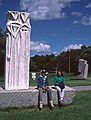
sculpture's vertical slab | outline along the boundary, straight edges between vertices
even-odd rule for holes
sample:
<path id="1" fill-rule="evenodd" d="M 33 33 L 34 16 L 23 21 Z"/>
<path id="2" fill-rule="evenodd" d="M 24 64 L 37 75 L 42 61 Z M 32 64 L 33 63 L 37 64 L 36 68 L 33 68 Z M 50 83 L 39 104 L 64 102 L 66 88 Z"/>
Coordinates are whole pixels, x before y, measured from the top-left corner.
<path id="1" fill-rule="evenodd" d="M 7 14 L 7 22 L 6 27 L 7 31 L 6 44 L 6 57 L 5 74 L 5 89 L 8 90 L 13 90 L 24 89 L 28 89 L 29 85 L 29 69 L 30 53 L 30 34 L 31 30 L 30 21 L 30 15 L 29 13 L 14 11 L 8 11 Z"/>
<path id="2" fill-rule="evenodd" d="M 87 61 L 83 59 L 79 59 L 78 72 L 81 74 L 77 76 L 79 77 L 77 78 L 86 79 L 87 79 L 88 71 L 88 66 Z"/>

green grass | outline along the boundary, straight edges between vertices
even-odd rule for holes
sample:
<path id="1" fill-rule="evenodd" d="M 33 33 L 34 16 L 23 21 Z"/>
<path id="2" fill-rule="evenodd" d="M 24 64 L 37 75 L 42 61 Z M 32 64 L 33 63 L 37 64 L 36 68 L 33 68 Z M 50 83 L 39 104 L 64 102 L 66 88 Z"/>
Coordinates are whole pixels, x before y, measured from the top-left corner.
<path id="1" fill-rule="evenodd" d="M 90 77 L 90 79 L 86 80 L 79 80 L 73 79 L 71 78 L 75 78 L 78 76 L 74 76 L 71 74 L 66 73 L 64 74 L 65 78 L 65 85 L 70 86 L 86 86 L 91 85 L 91 77 L 91 72 L 88 77 L 89 79 Z M 54 83 L 54 78 L 55 74 L 53 73 L 49 73 L 51 74 L 48 74 L 49 81 L 49 85 L 53 85 Z M 32 86 L 36 86 L 37 85 L 37 81 L 35 79 L 35 81 L 31 79 L 31 73 L 30 75 L 30 85 Z M 4 77 L 2 76 L 0 76 L 0 86 L 3 87 L 4 85 Z M 38 72 L 37 77 L 38 79 L 39 74 Z"/>
<path id="2" fill-rule="evenodd" d="M 22 120 L 91 120 L 91 91 L 86 91 L 88 92 L 81 92 L 77 93 L 73 102 L 71 105 L 65 106 L 60 109 L 60 108 L 56 106 L 53 110 L 51 110 L 46 106 L 45 105 L 42 111 L 40 111 L 36 108 L 29 108 L 23 109 L 25 108 L 19 109 L 10 109 L 2 111 L 0 111 L 0 120 L 19 120 L 17 119 Z"/>
<path id="3" fill-rule="evenodd" d="M 85 80 L 81 80 L 71 79 L 73 78 L 77 78 L 77 76 L 73 76 L 72 74 L 65 73 L 64 77 L 65 75 L 65 85 L 70 86 L 87 86 L 91 85 L 91 75 L 90 73 L 88 77 L 90 77 L 90 79 Z M 52 74 L 48 74 L 49 81 L 49 85 L 53 85 L 54 83 L 54 78 L 55 74 L 51 73 Z M 37 85 L 37 82 L 32 80 L 30 76 L 30 85 L 35 86 L 33 85 Z M 37 75 L 37 79 L 38 77 L 40 75 Z"/>
<path id="4" fill-rule="evenodd" d="M 65 74 L 65 84 L 68 86 L 87 86 L 91 85 L 91 74 L 88 75 L 88 78 L 90 79 L 85 80 L 77 79 L 76 80 L 77 76 L 73 76 L 72 74 Z M 74 78 L 75 78 L 75 79 L 74 80 Z"/>
<path id="5" fill-rule="evenodd" d="M 76 93 L 75 99 L 74 99 L 73 103 L 67 106 L 62 107 L 61 110 L 57 105 L 52 111 L 46 106 L 44 107 L 42 111 L 39 111 L 37 107 L 33 108 L 29 108 L 13 109 L 1 110 L 0 113 L 0 120 L 19 120 L 17 119 L 22 120 L 47 120 L 45 119 L 50 120 L 91 120 L 91 91 L 85 91 L 87 92 L 82 92 Z M 69 86 L 87 85 L 91 85 L 91 79 L 87 80 L 76 80 L 70 78 L 74 77 L 76 77 L 71 75 L 73 74 L 65 74 L 65 84 Z M 53 85 L 54 74 L 49 74 L 48 76 L 49 80 L 49 84 L 52 85 Z M 37 85 L 36 81 L 33 81 L 30 75 L 30 85 Z M 2 77 L 0 77 L 0 86 L 4 86 L 4 78 Z M 89 77 L 91 77 L 91 74 L 89 74 Z M 39 75 L 38 73 L 38 75 L 37 78 Z"/>

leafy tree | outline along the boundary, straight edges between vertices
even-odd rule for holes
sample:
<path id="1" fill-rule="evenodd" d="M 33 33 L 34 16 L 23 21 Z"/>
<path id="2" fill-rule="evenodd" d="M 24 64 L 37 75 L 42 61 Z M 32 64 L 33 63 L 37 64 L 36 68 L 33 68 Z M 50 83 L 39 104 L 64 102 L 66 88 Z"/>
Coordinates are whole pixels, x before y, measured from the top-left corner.
<path id="1" fill-rule="evenodd" d="M 0 74 L 3 75 L 4 74 L 4 70 L 5 60 L 5 38 L 6 36 L 4 31 L 3 33 L 3 31 L 0 27 Z"/>
<path id="2" fill-rule="evenodd" d="M 35 55 L 32 59 L 32 60 L 36 66 L 35 68 L 33 65 L 30 65 L 34 67 L 32 68 L 36 70 L 36 71 L 41 69 L 45 69 L 50 72 L 51 71 L 55 71 L 56 69 L 60 69 L 66 71 L 64 72 L 69 72 L 69 57 L 70 59 L 70 72 L 72 72 L 76 74 L 78 73 L 78 67 L 79 59 L 83 59 L 87 60 L 89 67 L 89 72 L 91 72 L 91 46 L 86 47 L 85 45 L 81 47 L 81 49 L 74 50 L 70 50 L 70 53 L 69 51 L 60 53 L 60 55 L 56 56 L 52 54 L 51 55 L 41 56 Z"/>

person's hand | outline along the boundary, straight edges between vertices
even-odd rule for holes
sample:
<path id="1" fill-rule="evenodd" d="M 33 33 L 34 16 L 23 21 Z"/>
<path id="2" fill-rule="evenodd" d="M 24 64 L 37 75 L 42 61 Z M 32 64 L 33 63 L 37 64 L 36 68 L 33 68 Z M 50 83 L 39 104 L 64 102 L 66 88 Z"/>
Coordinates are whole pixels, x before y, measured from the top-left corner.
<path id="1" fill-rule="evenodd" d="M 43 87 L 43 90 L 47 91 L 48 87 Z"/>

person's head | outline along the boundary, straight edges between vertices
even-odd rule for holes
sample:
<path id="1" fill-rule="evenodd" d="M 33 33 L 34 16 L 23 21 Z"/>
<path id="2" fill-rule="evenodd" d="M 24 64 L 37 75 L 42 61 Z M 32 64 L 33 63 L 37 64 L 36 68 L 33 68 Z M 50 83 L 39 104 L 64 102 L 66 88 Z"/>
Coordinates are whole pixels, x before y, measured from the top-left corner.
<path id="1" fill-rule="evenodd" d="M 63 75 L 64 73 L 64 72 L 60 70 L 58 70 L 56 75 L 59 77 L 60 76 L 65 76 Z"/>
<path id="2" fill-rule="evenodd" d="M 45 70 L 41 70 L 41 75 L 44 76 L 45 76 L 46 72 Z"/>

